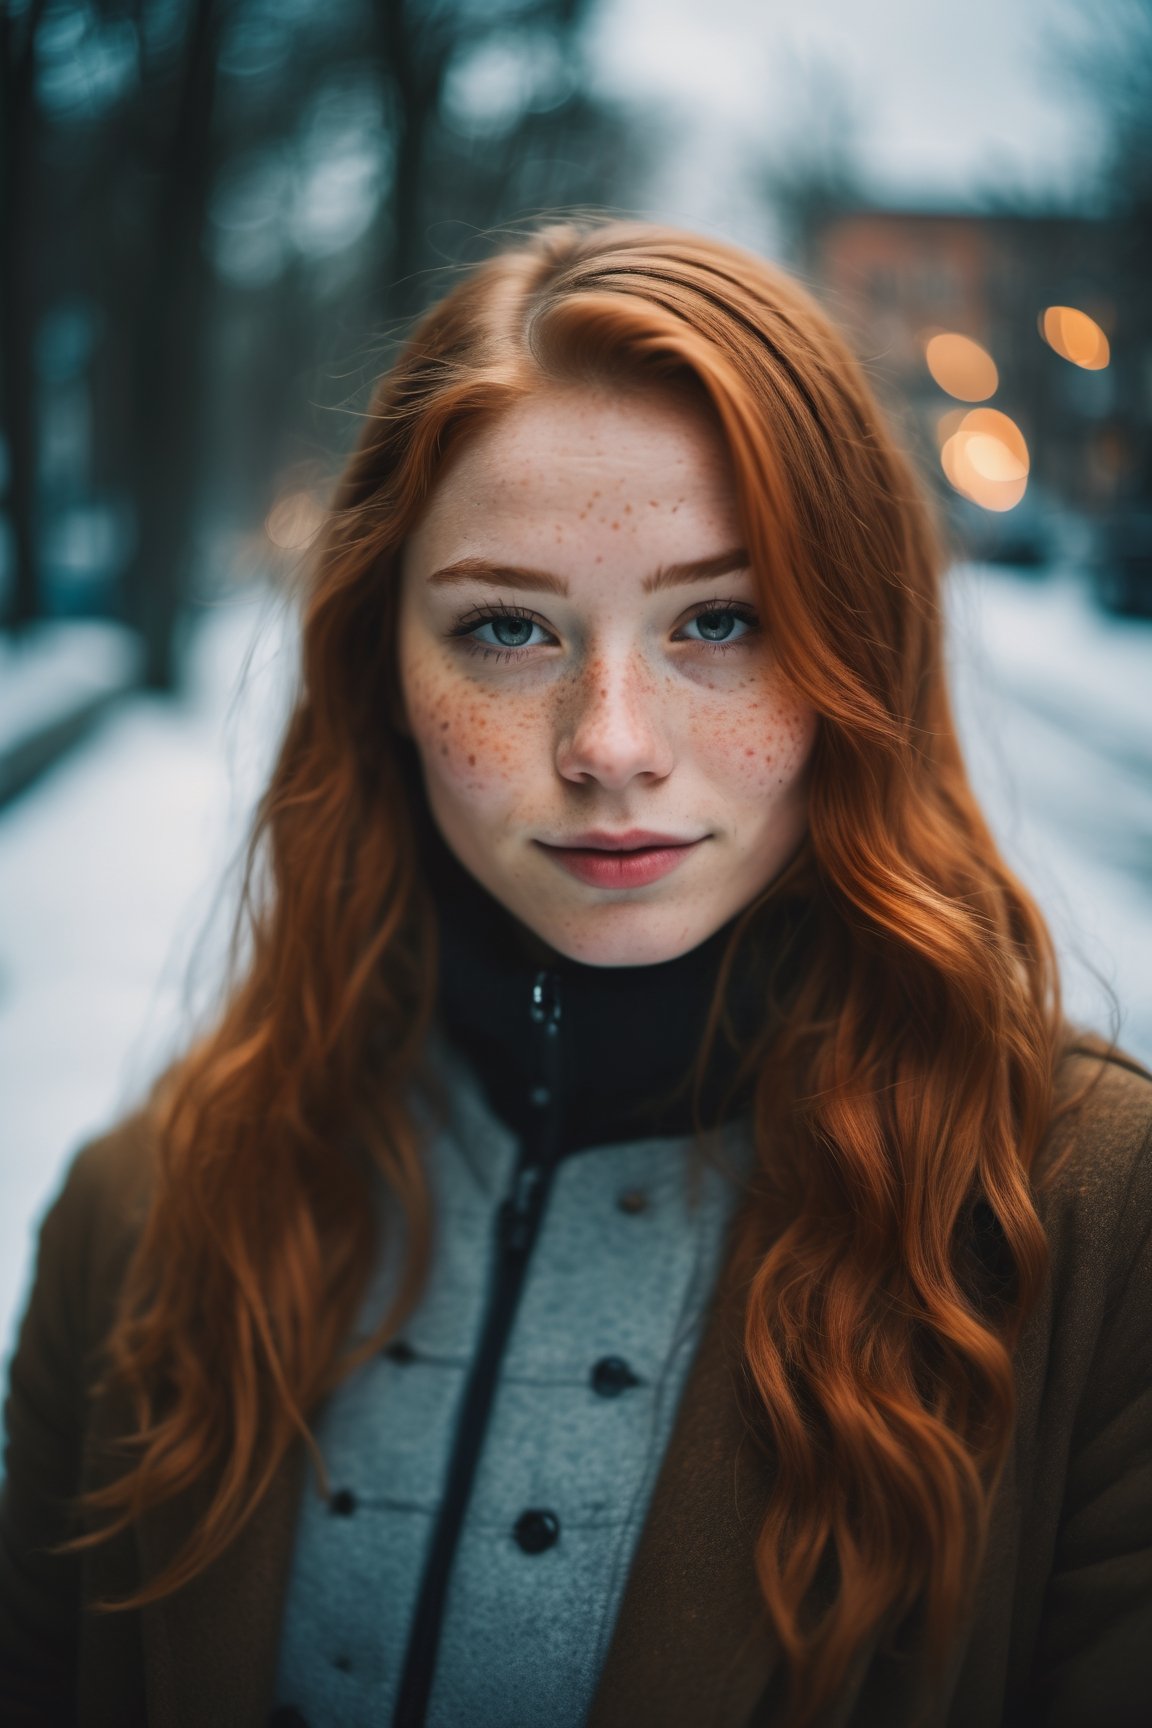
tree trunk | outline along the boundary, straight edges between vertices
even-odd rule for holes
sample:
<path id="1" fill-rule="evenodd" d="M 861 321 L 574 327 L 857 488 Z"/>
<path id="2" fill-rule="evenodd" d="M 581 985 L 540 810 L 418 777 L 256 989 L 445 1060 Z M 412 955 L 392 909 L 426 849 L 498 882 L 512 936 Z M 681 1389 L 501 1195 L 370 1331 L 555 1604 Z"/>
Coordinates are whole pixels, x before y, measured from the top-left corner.
<path id="1" fill-rule="evenodd" d="M 13 581 L 6 600 L 4 623 L 16 628 L 37 619 L 42 613 L 38 544 L 39 486 L 37 388 L 35 365 L 35 300 L 31 279 L 31 251 L 27 237 L 32 175 L 35 171 L 37 119 L 34 86 L 34 48 L 45 0 L 33 0 L 23 17 L 13 17 L 8 0 L 0 0 L 0 211 L 4 229 L 0 247 L 0 429 L 7 455 L 6 501 L 11 534 Z"/>
<path id="2" fill-rule="evenodd" d="M 424 298 L 416 273 L 425 265 L 427 256 L 424 232 L 426 162 L 429 131 L 436 118 L 440 89 L 447 66 L 451 38 L 436 43 L 420 18 L 418 0 L 380 0 L 375 13 L 380 57 L 390 92 L 394 154 L 391 198 L 383 211 L 378 235 L 379 283 L 375 298 L 390 319 L 417 310 Z"/>
<path id="3" fill-rule="evenodd" d="M 198 0 L 191 14 L 168 164 L 159 186 L 155 231 L 155 263 L 142 286 L 136 355 L 136 420 L 138 428 L 138 537 L 126 584 L 127 614 L 144 639 L 144 680 L 149 689 L 170 690 L 178 683 L 177 631 L 192 581 L 203 457 L 205 326 L 209 303 L 207 267 L 202 254 L 202 238 L 211 173 L 209 143 L 217 74 L 218 0 Z"/>

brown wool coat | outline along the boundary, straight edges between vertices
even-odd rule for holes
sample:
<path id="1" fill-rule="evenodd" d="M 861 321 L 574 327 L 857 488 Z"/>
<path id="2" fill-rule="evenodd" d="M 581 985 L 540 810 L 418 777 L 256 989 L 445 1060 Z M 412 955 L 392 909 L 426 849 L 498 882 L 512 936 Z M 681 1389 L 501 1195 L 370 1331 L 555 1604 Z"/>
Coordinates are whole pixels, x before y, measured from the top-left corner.
<path id="1" fill-rule="evenodd" d="M 1015 1446 L 999 1495 L 974 1621 L 958 1637 L 947 1683 L 919 1696 L 912 1666 L 896 1650 L 867 1649 L 823 1728 L 1131 1728 L 1152 1720 L 1152 1078 L 1124 1060 L 1108 1062 L 1089 1101 L 1050 1133 L 1044 1157 L 1073 1146 L 1062 1176 L 1039 1203 L 1054 1258 L 1050 1289 L 1017 1351 L 1019 1410 Z M 306 1478 L 301 1448 L 291 1454 L 256 1516 L 222 1560 L 176 1597 L 137 1615 L 93 1616 L 84 1605 L 103 1591 L 127 1593 L 181 1541 L 196 1504 L 147 1515 L 134 1532 L 71 1562 L 45 1558 L 40 1549 L 63 1534 L 59 1498 L 117 1472 L 105 1449 L 117 1415 L 84 1391 L 148 1190 L 148 1145 L 131 1124 L 82 1150 L 42 1225 L 35 1281 L 10 1373 L 5 1487 L 0 1505 L 0 1722 L 7 1728 L 58 1723 L 109 1728 L 262 1728 L 268 1714 L 297 1501 Z M 633 1567 L 588 1728 L 768 1728 L 779 1721 L 780 1666 L 759 1605 L 751 1549 L 770 1484 L 770 1465 L 746 1432 L 735 1394 L 735 1309 L 720 1296 L 712 1307 Z M 1062 1083 L 1079 1085 L 1098 1064 L 1071 1060 Z"/>

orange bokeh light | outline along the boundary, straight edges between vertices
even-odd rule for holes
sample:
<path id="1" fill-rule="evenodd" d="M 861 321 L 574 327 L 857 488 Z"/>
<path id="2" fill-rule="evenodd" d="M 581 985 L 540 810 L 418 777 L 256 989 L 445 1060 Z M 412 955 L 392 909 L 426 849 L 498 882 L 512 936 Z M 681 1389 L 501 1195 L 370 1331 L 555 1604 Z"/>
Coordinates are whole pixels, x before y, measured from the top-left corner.
<path id="1" fill-rule="evenodd" d="M 1051 306 L 1044 311 L 1040 320 L 1040 329 L 1045 340 L 1062 358 L 1086 370 L 1102 370 L 1108 366 L 1110 359 L 1110 344 L 1102 328 L 1086 313 L 1068 306 Z"/>
<path id="2" fill-rule="evenodd" d="M 946 438 L 941 451 L 941 463 L 946 477 L 958 492 L 984 508 L 995 511 L 1008 511 L 1021 501 L 1027 488 L 1030 460 L 1026 440 L 1016 422 L 998 410 L 979 408 L 966 413 Z"/>
<path id="3" fill-rule="evenodd" d="M 955 332 L 936 332 L 925 341 L 925 360 L 932 377 L 941 389 L 958 400 L 970 402 L 985 401 L 995 393 L 999 382 L 998 370 L 992 356 L 977 341 Z"/>

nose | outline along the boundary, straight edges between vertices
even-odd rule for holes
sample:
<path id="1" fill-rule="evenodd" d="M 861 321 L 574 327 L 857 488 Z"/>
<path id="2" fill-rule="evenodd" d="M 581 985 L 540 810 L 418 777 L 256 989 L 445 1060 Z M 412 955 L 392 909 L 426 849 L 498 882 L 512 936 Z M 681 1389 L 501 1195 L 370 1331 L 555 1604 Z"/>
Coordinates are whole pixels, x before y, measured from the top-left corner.
<path id="1" fill-rule="evenodd" d="M 574 782 L 595 781 L 607 789 L 621 790 L 637 777 L 662 779 L 672 771 L 674 754 L 653 676 L 632 657 L 623 656 L 609 664 L 603 658 L 590 665 L 559 715 L 555 761 L 560 776 Z"/>

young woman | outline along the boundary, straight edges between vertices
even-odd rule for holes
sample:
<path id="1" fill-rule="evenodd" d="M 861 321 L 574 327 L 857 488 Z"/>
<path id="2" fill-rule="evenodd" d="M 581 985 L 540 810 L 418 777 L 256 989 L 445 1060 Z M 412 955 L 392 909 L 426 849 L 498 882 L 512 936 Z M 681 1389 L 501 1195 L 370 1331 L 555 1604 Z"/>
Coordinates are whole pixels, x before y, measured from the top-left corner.
<path id="1" fill-rule="evenodd" d="M 939 554 L 920 491 L 844 344 L 803 291 L 776 270 L 721 243 L 635 224 L 548 227 L 474 271 L 423 318 L 378 390 L 331 510 L 304 605 L 301 689 L 255 829 L 236 976 L 217 1022 L 164 1077 L 138 1116 L 80 1153 L 43 1225 L 36 1277 L 11 1371 L 0 1549 L 3 1722 L 657 1728 L 1137 1723 L 1152 1689 L 1151 1082 L 1137 1065 L 1065 1024 L 1045 925 L 998 852 L 967 781 L 944 682 Z"/>

